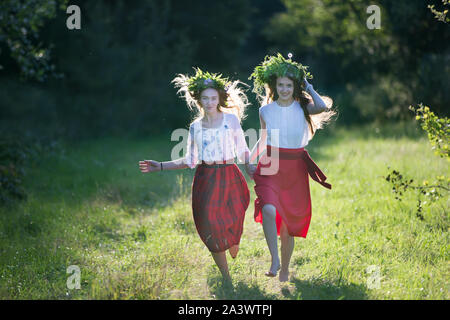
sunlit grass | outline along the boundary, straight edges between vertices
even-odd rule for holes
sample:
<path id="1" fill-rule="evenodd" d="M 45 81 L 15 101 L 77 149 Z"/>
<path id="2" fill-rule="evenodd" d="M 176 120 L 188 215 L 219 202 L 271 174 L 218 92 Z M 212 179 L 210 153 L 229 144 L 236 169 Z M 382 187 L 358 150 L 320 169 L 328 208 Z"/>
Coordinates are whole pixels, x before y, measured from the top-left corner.
<path id="1" fill-rule="evenodd" d="M 0 297 L 4 299 L 449 299 L 449 278 L 448 196 L 423 210 L 423 222 L 415 216 L 416 197 L 407 193 L 402 202 L 396 201 L 383 177 L 393 168 L 418 181 L 448 173 L 448 163 L 433 154 L 424 135 L 411 129 L 400 128 L 391 132 L 383 128 L 366 127 L 352 130 L 327 130 L 319 133 L 308 147 L 311 156 L 326 174 L 334 189 L 328 190 L 311 180 L 313 215 L 307 239 L 297 238 L 291 265 L 291 282 L 284 284 L 263 275 L 270 265 L 270 259 L 261 226 L 253 221 L 254 182 L 248 179 L 251 196 L 238 258 L 229 262 L 234 287 L 233 291 L 222 286 L 220 274 L 209 253 L 197 235 L 191 212 L 190 191 L 194 170 L 141 174 L 138 169 L 138 161 L 142 159 L 168 160 L 171 144 L 169 137 L 146 141 L 128 141 L 113 139 L 86 142 L 75 146 L 64 146 L 64 153 L 49 155 L 28 173 L 25 183 L 29 199 L 11 208 L 0 208 Z M 66 269 L 71 265 L 78 265 L 81 271 L 81 289 L 68 290 Z M 375 266 L 380 274 L 379 288 L 370 287 L 369 280 L 375 275 L 368 270 L 368 266 Z"/>

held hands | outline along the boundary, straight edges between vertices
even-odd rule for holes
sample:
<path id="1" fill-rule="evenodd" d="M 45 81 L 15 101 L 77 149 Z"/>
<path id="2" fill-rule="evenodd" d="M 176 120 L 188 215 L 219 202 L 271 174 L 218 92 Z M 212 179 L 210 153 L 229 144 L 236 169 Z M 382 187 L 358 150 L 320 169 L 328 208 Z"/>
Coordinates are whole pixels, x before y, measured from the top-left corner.
<path id="1" fill-rule="evenodd" d="M 253 176 L 256 171 L 256 167 L 257 168 L 254 164 L 246 164 L 245 167 L 245 169 L 248 175 L 253 179 L 255 178 Z"/>
<path id="2" fill-rule="evenodd" d="M 139 168 L 142 173 L 146 173 L 151 172 L 160 171 L 161 169 L 160 163 L 156 161 L 152 160 L 145 160 L 143 161 L 139 161 Z"/>

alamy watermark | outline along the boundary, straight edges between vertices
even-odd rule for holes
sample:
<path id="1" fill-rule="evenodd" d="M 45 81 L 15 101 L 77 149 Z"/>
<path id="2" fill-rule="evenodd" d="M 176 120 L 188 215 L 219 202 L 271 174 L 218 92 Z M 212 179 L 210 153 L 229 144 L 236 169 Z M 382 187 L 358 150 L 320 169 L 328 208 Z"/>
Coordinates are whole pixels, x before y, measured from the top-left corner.
<path id="1" fill-rule="evenodd" d="M 181 153 L 185 155 L 189 153 L 188 150 L 190 148 L 189 143 L 190 138 L 188 129 L 178 128 L 173 131 L 171 135 L 171 141 L 179 141 L 172 149 L 170 159 L 173 160 L 185 161 L 187 159 Z M 278 148 L 271 148 L 271 155 L 266 157 L 261 158 L 261 162 L 260 175 L 273 175 L 277 173 L 279 168 L 279 153 Z M 239 129 L 234 129 L 228 128 L 226 134 L 231 136 L 238 146 L 242 141 L 242 132 L 244 135 L 243 140 L 247 136 L 249 141 L 248 146 L 254 146 L 258 141 L 258 134 L 257 130 L 250 128 L 244 132 Z M 278 146 L 279 144 L 279 129 L 273 129 L 269 130 L 265 129 L 260 129 L 260 137 L 263 133 L 270 136 L 271 145 Z M 198 143 L 196 146 L 198 152 L 200 156 L 207 147 L 202 143 Z M 239 159 L 240 154 L 238 157 L 237 164 L 243 164 L 245 159 Z M 267 147 L 267 145 L 260 145 L 258 147 L 263 148 Z M 227 144 L 224 144 L 223 148 L 227 148 Z M 240 148 L 236 148 L 236 153 L 238 152 Z M 225 155 L 227 150 L 224 150 Z"/>
<path id="2" fill-rule="evenodd" d="M 380 271 L 380 267 L 376 265 L 371 265 L 366 268 L 366 272 L 369 276 L 367 279 L 366 284 L 368 289 L 379 289 L 380 287 L 381 275 Z"/>
<path id="3" fill-rule="evenodd" d="M 368 14 L 372 14 L 367 18 L 366 23 L 367 28 L 371 30 L 376 29 L 381 29 L 381 11 L 379 6 L 377 5 L 371 5 L 367 7 L 366 12 Z"/>
<path id="4" fill-rule="evenodd" d="M 81 287 L 81 273 L 80 268 L 76 265 L 71 265 L 67 268 L 66 272 L 67 274 L 71 274 L 68 278 L 66 282 L 67 288 L 70 290 L 76 289 L 80 289 Z"/>
<path id="5" fill-rule="evenodd" d="M 69 30 L 77 29 L 77 30 L 81 29 L 81 10 L 79 6 L 75 5 L 71 5 L 67 7 L 66 12 L 67 14 L 71 14 L 66 20 L 66 25 Z"/>

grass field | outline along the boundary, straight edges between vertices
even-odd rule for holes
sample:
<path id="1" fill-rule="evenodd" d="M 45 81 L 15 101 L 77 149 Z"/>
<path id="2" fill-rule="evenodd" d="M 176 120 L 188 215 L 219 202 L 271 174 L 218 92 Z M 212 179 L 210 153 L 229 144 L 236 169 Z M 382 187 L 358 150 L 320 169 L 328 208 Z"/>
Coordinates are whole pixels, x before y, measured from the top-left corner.
<path id="1" fill-rule="evenodd" d="M 435 204 L 425 206 L 422 221 L 416 215 L 416 199 L 414 193 L 408 193 L 401 202 L 394 199 L 390 186 L 384 179 L 389 167 L 419 181 L 449 173 L 449 163 L 432 154 L 430 145 L 421 130 L 405 126 L 391 129 L 371 127 L 327 130 L 318 133 L 307 149 L 333 186 L 331 191 L 310 180 L 313 208 L 311 224 L 307 238 L 297 238 L 291 264 L 291 280 L 281 285 L 278 279 L 263 276 L 271 264 L 261 225 L 253 222 L 254 183 L 246 176 L 251 194 L 239 254 L 236 260 L 228 259 L 234 289 L 223 286 L 220 273 L 208 251 L 197 235 L 192 217 L 190 189 L 194 171 L 187 170 L 141 174 L 137 162 L 143 159 L 169 160 L 170 151 L 175 143 L 164 137 L 134 141 L 119 139 L 106 139 L 62 146 L 59 152 L 47 154 L 28 170 L 25 184 L 29 199 L 11 208 L 0 208 L 0 298 L 5 299 L 450 299 L 450 292 L 448 195 Z M 78 266 L 81 273 L 80 289 L 68 289 L 67 282 L 71 274 L 66 272 L 70 265 Z"/>

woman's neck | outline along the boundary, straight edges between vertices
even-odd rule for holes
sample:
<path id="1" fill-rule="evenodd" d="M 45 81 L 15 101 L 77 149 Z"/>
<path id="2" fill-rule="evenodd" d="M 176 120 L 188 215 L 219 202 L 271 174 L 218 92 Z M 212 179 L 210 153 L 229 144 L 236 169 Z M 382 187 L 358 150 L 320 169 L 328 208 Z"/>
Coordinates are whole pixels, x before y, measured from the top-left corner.
<path id="1" fill-rule="evenodd" d="M 278 105 L 283 106 L 281 107 L 286 107 L 291 105 L 294 101 L 294 99 L 292 98 L 284 100 L 285 99 L 278 98 L 276 101 Z"/>
<path id="2" fill-rule="evenodd" d="M 205 112 L 205 113 L 202 120 L 203 120 L 203 123 L 207 125 L 209 127 L 213 126 L 222 120 L 222 112 L 216 111 L 209 113 Z"/>

